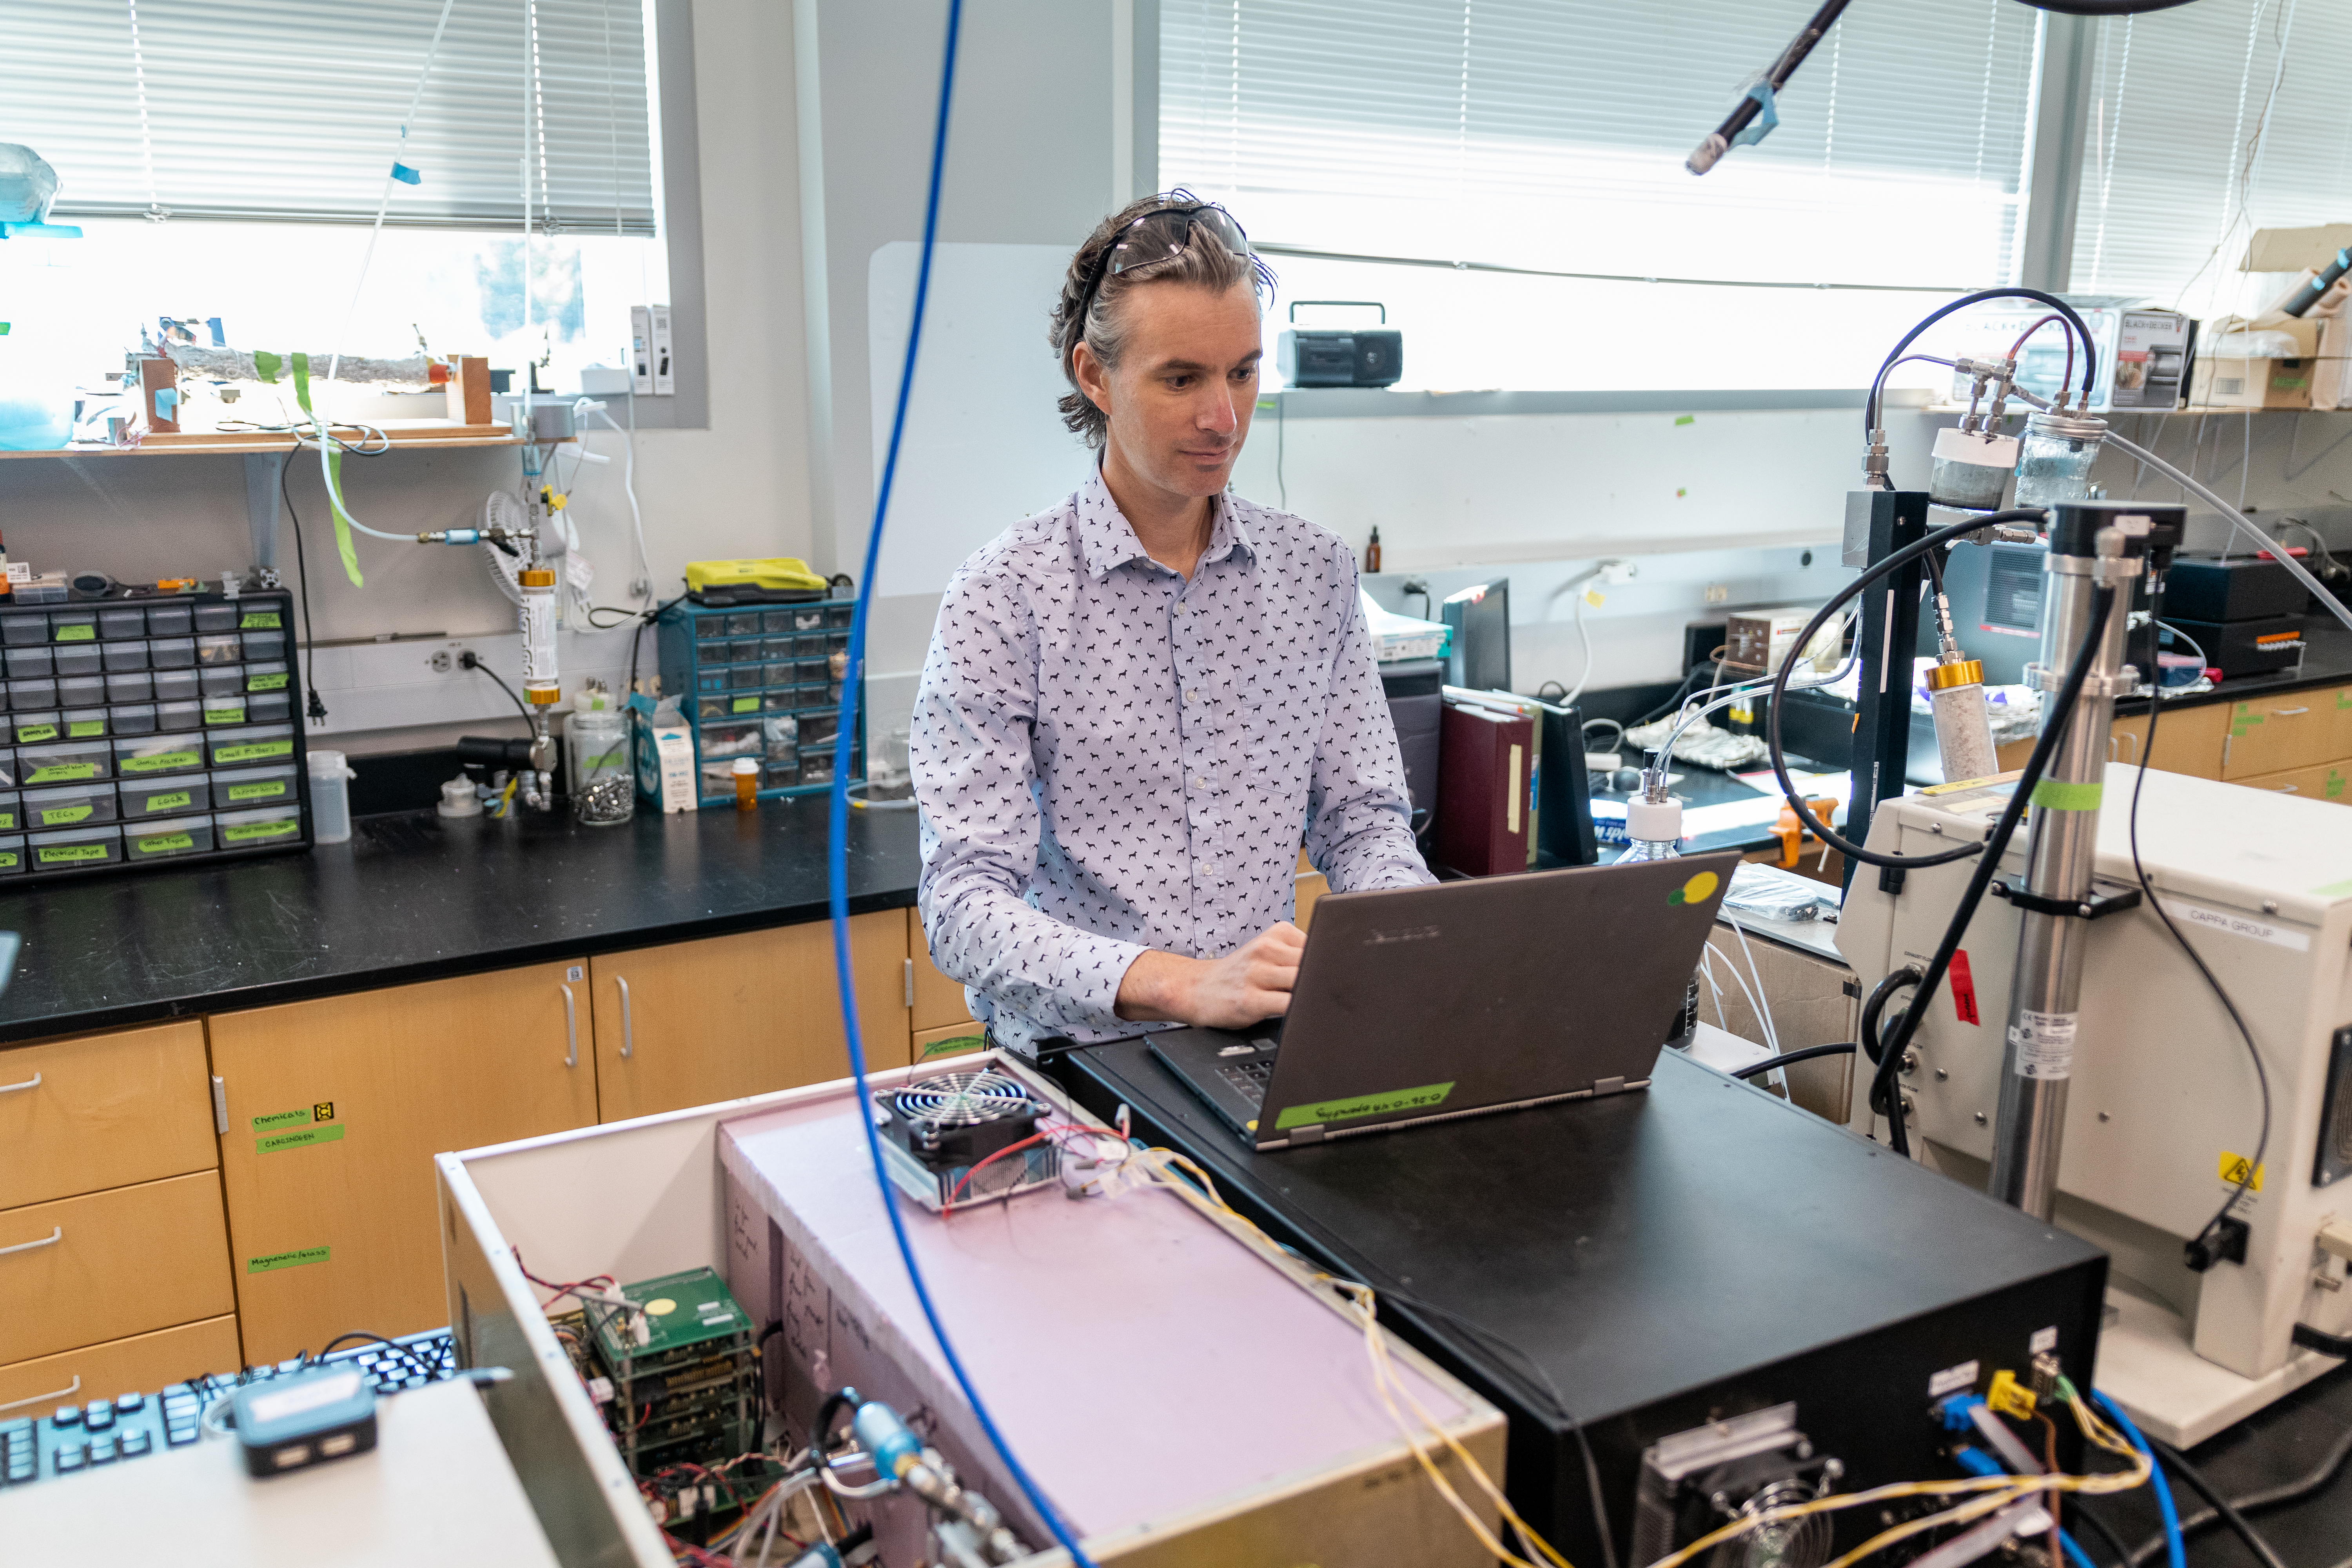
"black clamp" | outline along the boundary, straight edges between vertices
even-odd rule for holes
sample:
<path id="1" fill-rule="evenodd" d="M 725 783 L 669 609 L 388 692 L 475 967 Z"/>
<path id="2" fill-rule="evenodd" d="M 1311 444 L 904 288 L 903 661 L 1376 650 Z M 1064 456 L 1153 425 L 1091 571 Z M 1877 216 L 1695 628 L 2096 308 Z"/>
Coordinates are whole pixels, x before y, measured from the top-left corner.
<path id="1" fill-rule="evenodd" d="M 2142 892 L 2136 887 L 2107 894 L 2095 889 L 2080 900 L 2051 898 L 2026 890 L 2021 879 L 1996 879 L 1990 884 L 1989 891 L 2025 910 L 2057 917 L 2094 920 L 2137 907 L 2142 902 Z"/>

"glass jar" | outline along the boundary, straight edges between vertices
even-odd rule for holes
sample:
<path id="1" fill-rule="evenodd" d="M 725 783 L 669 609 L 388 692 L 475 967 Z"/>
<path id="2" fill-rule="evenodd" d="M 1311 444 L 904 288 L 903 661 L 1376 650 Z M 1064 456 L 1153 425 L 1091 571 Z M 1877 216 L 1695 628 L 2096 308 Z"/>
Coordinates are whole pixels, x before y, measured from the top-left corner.
<path id="1" fill-rule="evenodd" d="M 2105 420 L 2084 416 L 2036 412 L 2029 417 L 2020 448 L 2014 505 L 2046 507 L 2088 500 L 2091 476 L 2106 427 Z"/>
<path id="2" fill-rule="evenodd" d="M 630 744 L 631 728 L 629 711 L 603 706 L 610 699 L 601 691 L 583 692 L 566 722 L 565 735 L 567 776 L 575 819 L 585 826 L 613 826 L 629 821 L 635 813 L 635 782 Z"/>

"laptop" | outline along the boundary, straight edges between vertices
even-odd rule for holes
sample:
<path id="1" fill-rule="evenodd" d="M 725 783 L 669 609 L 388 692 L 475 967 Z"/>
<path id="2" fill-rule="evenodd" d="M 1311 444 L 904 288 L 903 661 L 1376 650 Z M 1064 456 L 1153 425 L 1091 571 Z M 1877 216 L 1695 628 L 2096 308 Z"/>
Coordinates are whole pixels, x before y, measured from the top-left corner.
<path id="1" fill-rule="evenodd" d="M 1191 1026 L 1149 1036 L 1150 1051 L 1253 1148 L 1268 1152 L 1349 1135 L 1645 1088 L 1739 857 L 1724 852 L 1636 865 L 1586 867 L 1323 897 L 1317 902 L 1287 1016 L 1240 1033 Z"/>

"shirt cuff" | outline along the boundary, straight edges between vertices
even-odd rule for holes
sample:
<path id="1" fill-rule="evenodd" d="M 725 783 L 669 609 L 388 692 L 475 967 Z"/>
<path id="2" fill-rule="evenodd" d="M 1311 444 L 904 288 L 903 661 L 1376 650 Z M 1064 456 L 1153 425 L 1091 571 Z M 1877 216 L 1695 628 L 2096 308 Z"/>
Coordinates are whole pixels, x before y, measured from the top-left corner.
<path id="1" fill-rule="evenodd" d="M 1085 979 L 1065 994 L 1072 1012 L 1084 1016 L 1071 1018 L 1071 1022 L 1112 1029 L 1127 1026 L 1116 1014 L 1117 996 L 1127 972 L 1148 949 L 1142 944 L 1079 931 L 1066 952 L 1067 973 Z"/>

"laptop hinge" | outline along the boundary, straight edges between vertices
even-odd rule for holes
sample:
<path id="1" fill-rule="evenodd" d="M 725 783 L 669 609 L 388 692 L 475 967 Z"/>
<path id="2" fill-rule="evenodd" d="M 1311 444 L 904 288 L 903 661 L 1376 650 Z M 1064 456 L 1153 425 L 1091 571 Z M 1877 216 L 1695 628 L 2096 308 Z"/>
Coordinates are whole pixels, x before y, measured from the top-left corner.
<path id="1" fill-rule="evenodd" d="M 1294 1128 L 1288 1132 L 1287 1142 L 1291 1146 L 1322 1142 L 1326 1135 L 1326 1128 L 1320 1124 Z"/>
<path id="2" fill-rule="evenodd" d="M 1595 1080 L 1591 1090 L 1595 1097 L 1622 1092 L 1626 1089 L 1626 1080 L 1621 1076 Z"/>

